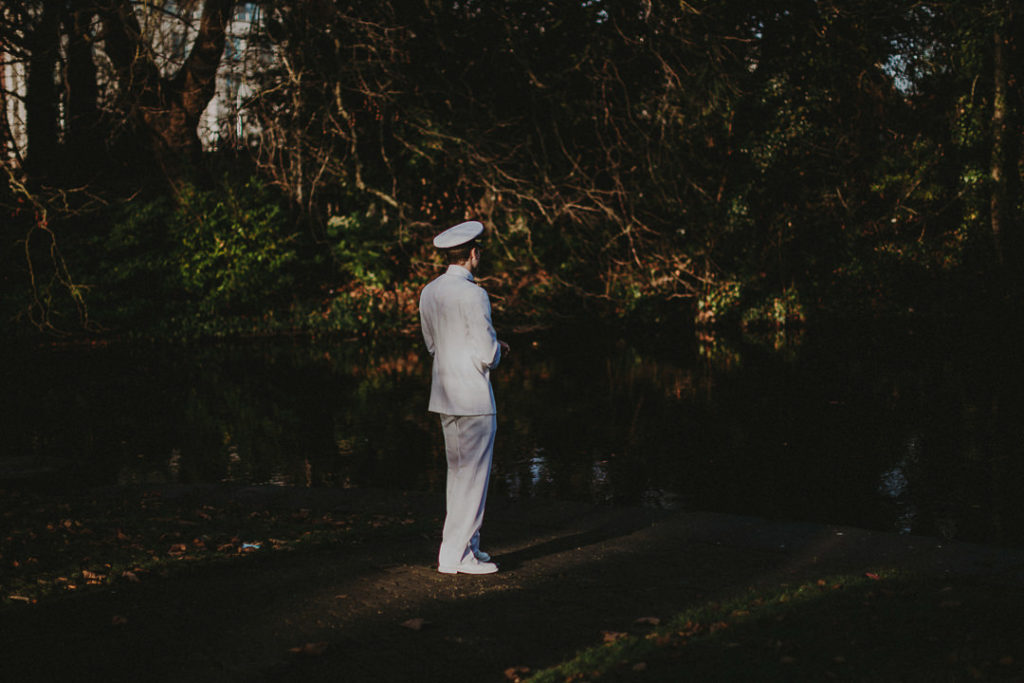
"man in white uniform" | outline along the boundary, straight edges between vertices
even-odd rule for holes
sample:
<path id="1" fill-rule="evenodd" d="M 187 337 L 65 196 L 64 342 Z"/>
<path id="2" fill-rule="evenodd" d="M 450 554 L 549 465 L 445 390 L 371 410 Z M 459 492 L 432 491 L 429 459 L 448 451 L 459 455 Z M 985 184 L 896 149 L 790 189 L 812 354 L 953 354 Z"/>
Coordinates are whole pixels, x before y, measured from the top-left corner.
<path id="1" fill-rule="evenodd" d="M 497 338 L 491 322 L 491 309 L 487 293 L 474 282 L 473 272 L 479 268 L 482 251 L 476 240 L 484 230 L 482 223 L 471 221 L 451 227 L 434 238 L 434 246 L 445 251 L 449 265 L 447 271 L 427 285 L 421 292 L 419 306 L 423 337 L 433 360 L 429 411 L 440 414 L 447 457 L 446 516 L 438 559 L 440 573 L 487 574 L 499 569 L 479 547 L 480 530 L 483 519 L 497 422 L 494 398 L 489 376 L 509 347 Z"/>

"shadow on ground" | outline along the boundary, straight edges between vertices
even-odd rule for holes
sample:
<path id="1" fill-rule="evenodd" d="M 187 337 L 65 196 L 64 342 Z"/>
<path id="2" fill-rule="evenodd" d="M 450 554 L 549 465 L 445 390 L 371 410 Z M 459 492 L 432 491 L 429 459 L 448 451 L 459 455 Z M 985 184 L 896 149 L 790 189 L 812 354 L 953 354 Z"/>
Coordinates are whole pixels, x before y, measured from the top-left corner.
<path id="1" fill-rule="evenodd" d="M 526 667 L 534 671 L 569 658 L 581 648 L 601 643 L 605 632 L 636 633 L 648 628 L 636 620 L 648 617 L 664 619 L 693 606 L 728 597 L 756 585 L 795 583 L 838 572 L 854 574 L 899 568 L 929 576 L 976 576 L 995 585 L 1024 585 L 1024 552 L 817 525 L 775 523 L 725 515 L 668 512 L 543 501 L 492 502 L 485 529 L 485 545 L 503 568 L 494 576 L 440 575 L 434 563 L 438 538 L 415 531 L 317 551 L 257 554 L 165 578 L 0 610 L 0 640 L 7 680 L 202 681 L 503 681 L 509 668 Z M 360 491 L 262 492 L 250 490 L 231 495 L 274 495 L 273 505 L 397 510 L 440 519 L 442 501 L 433 496 Z"/>

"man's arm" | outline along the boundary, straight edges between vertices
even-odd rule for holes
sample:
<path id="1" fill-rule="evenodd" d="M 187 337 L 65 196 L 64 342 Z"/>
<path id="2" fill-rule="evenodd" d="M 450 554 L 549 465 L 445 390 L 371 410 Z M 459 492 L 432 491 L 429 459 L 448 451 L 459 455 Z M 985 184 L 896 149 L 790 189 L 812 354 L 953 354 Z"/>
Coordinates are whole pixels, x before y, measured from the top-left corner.
<path id="1" fill-rule="evenodd" d="M 419 313 L 422 333 L 426 347 L 430 355 L 433 357 L 435 350 L 434 336 L 427 318 L 430 314 L 425 309 L 428 303 L 425 291 L 421 293 L 419 304 Z"/>
<path id="2" fill-rule="evenodd" d="M 471 352 L 474 360 L 484 369 L 493 369 L 497 367 L 500 361 L 502 349 L 492 325 L 491 318 L 491 310 L 488 295 L 482 288 L 474 287 L 473 297 L 465 302 L 467 305 L 464 311 L 470 336 Z"/>

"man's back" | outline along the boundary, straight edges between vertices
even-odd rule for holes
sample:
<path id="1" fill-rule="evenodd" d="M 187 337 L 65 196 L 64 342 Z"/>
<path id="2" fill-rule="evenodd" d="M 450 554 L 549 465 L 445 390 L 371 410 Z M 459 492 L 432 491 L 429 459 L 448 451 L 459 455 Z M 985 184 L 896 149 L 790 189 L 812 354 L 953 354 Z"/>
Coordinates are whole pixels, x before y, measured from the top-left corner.
<path id="1" fill-rule="evenodd" d="M 485 291 L 473 282 L 472 274 L 463 266 L 451 265 L 446 272 L 424 287 L 420 297 L 420 314 L 422 331 L 427 348 L 433 357 L 432 381 L 429 411 L 451 415 L 482 415 L 495 413 L 494 400 L 489 378 L 489 371 L 497 366 L 500 359 L 500 348 L 492 325 L 489 300 Z"/>

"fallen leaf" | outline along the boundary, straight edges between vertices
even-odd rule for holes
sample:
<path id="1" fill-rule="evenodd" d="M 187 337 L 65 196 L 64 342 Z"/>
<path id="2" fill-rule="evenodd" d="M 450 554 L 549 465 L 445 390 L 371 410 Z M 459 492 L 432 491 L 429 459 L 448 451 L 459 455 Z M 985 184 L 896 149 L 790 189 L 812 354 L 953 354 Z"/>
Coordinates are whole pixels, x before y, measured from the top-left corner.
<path id="1" fill-rule="evenodd" d="M 120 626 L 124 625 L 128 623 L 128 619 L 126 617 L 119 615 L 115 615 L 112 619 L 112 625 L 116 626 Z"/>
<path id="2" fill-rule="evenodd" d="M 83 570 L 82 573 L 83 577 L 86 581 L 86 583 L 94 585 L 102 583 L 105 579 L 106 575 L 101 574 L 87 570 Z"/>
<path id="3" fill-rule="evenodd" d="M 657 617 L 640 617 L 635 620 L 635 623 L 640 624 L 645 624 L 655 626 L 659 625 L 661 620 Z"/>
<path id="4" fill-rule="evenodd" d="M 303 645 L 291 648 L 289 651 L 295 654 L 314 656 L 322 655 L 326 650 L 328 646 L 327 642 L 322 641 L 318 642 L 307 643 Z"/>
<path id="5" fill-rule="evenodd" d="M 602 631 L 603 639 L 604 643 L 611 643 L 626 637 L 629 634 L 622 632 L 610 631 Z"/>
<path id="6" fill-rule="evenodd" d="M 876 573 L 871 572 L 867 572 L 866 571 L 865 576 L 866 577 L 873 580 L 881 580 L 881 577 Z"/>
<path id="7" fill-rule="evenodd" d="M 523 676 L 528 675 L 532 670 L 526 666 L 516 666 L 506 669 L 504 672 L 506 678 L 514 683 L 517 683 L 523 680 Z"/>
<path id="8" fill-rule="evenodd" d="M 413 630 L 417 631 L 421 630 L 428 623 L 425 619 L 421 618 L 413 618 L 401 623 L 401 626 Z"/>
<path id="9" fill-rule="evenodd" d="M 122 577 L 130 581 L 130 582 L 139 583 L 140 579 L 135 573 L 129 570 L 127 570 L 122 573 Z"/>

